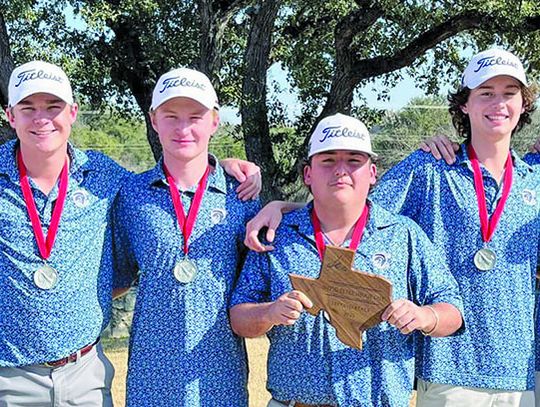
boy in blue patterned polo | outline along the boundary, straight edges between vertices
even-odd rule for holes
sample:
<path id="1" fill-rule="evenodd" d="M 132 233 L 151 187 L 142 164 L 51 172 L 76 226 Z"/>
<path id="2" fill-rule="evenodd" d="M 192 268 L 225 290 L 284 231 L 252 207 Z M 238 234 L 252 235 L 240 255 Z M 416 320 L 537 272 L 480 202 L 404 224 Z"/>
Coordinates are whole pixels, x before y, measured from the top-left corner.
<path id="1" fill-rule="evenodd" d="M 153 169 L 136 176 L 121 190 L 117 213 L 115 235 L 120 241 L 129 240 L 126 256 L 130 261 L 132 271 L 139 270 L 139 288 L 132 328 L 127 383 L 127 406 L 210 406 L 214 407 L 247 406 L 247 369 L 244 342 L 231 331 L 227 313 L 227 305 L 242 259 L 242 242 L 246 222 L 257 212 L 258 202 L 241 202 L 235 194 L 237 183 L 225 174 L 215 158 L 208 159 L 208 142 L 219 125 L 218 102 L 214 89 L 206 76 L 194 70 L 182 68 L 165 73 L 158 81 L 153 93 L 151 112 L 152 125 L 157 132 L 163 149 L 163 157 Z M 135 276 L 127 274 L 125 282 L 129 283 Z"/>
<path id="2" fill-rule="evenodd" d="M 428 154 L 416 152 L 385 175 L 376 196 L 393 208 L 417 220 L 430 237 L 445 251 L 447 261 L 460 286 L 464 299 L 466 332 L 461 336 L 443 342 L 423 341 L 424 358 L 418 369 L 419 383 L 418 403 L 423 406 L 456 405 L 469 402 L 481 406 L 533 406 L 534 366 L 534 290 L 538 251 L 538 197 L 540 180 L 536 171 L 510 150 L 511 135 L 530 121 L 529 114 L 534 108 L 535 95 L 528 86 L 520 60 L 506 51 L 492 49 L 478 54 L 472 59 L 464 74 L 461 88 L 450 96 L 450 111 L 458 132 L 467 138 L 452 163 L 438 162 Z M 484 248 L 494 254 L 494 264 L 485 271 L 477 258 Z M 485 201 L 489 206 L 486 214 L 479 210 L 480 183 L 485 187 Z M 473 151 L 481 166 L 481 176 L 475 181 Z M 505 187 L 511 188 L 503 211 L 498 211 L 505 195 Z M 489 223 L 491 237 L 482 234 L 482 223 Z M 403 178 L 404 174 L 413 182 L 404 188 Z M 498 212 L 502 212 L 497 223 L 493 221 Z M 386 197 L 390 193 L 395 200 L 391 203 Z M 418 209 L 418 202 L 423 202 L 422 209 Z"/>
<path id="3" fill-rule="evenodd" d="M 450 335 L 461 326 L 461 301 L 456 283 L 428 239 L 419 227 L 407 218 L 391 214 L 366 198 L 369 190 L 375 182 L 376 168 L 370 159 L 373 155 L 367 130 L 363 124 L 354 118 L 339 114 L 322 119 L 310 139 L 309 161 L 304 170 L 304 181 L 315 199 L 309 205 L 286 215 L 280 228 L 275 250 L 267 253 L 249 253 L 231 302 L 230 317 L 234 331 L 243 336 L 255 337 L 266 333 L 270 340 L 267 386 L 273 398 L 267 406 L 317 405 L 332 406 L 408 406 L 414 377 L 414 337 L 408 334 L 416 330 L 435 337 Z M 292 289 L 288 275 L 292 273 L 318 278 L 325 243 L 349 247 L 356 252 L 353 268 L 386 277 L 393 283 L 394 302 L 383 313 L 383 323 L 365 332 L 363 351 L 349 348 L 338 340 L 335 330 L 320 312 L 316 317 L 302 311 L 312 305 L 304 293 Z"/>
<path id="4" fill-rule="evenodd" d="M 447 136 L 439 135 L 430 138 L 422 142 L 420 147 L 426 152 L 430 152 L 438 159 L 444 159 L 450 165 L 454 163 L 456 159 L 456 154 L 460 149 L 460 145 L 450 140 Z M 532 152 L 527 154 L 523 157 L 523 161 L 533 167 L 537 177 L 538 175 L 538 169 L 536 168 L 540 162 L 540 138 L 531 148 Z M 540 406 L 540 341 L 536 340 L 535 387 L 535 405 Z M 536 311 L 536 315 L 535 326 L 537 339 L 540 331 L 540 315 Z M 538 288 L 539 282 L 537 273 L 536 290 L 537 297 L 536 304 L 538 310 L 539 293 Z M 536 200 L 536 193 L 527 192 L 528 200 Z"/>
<path id="5" fill-rule="evenodd" d="M 535 373 L 535 400 L 536 406 L 540 406 L 540 330 L 540 315 L 539 311 L 540 303 L 539 305 L 540 297 L 540 283 L 539 274 L 537 270 L 536 291 L 536 319 L 535 323 L 536 331 L 536 341 L 535 348 L 536 352 Z M 524 161 L 535 168 L 535 171 L 538 177 L 540 169 L 539 165 L 540 163 L 540 138 L 532 148 L 532 151 L 524 156 Z"/>
<path id="6" fill-rule="evenodd" d="M 435 160 L 431 155 L 423 152 L 414 153 L 386 174 L 375 196 L 387 206 L 416 220 L 437 246 L 443 249 L 446 261 L 459 284 L 464 300 L 466 330 L 463 335 L 442 341 L 424 340 L 417 372 L 419 379 L 418 404 L 430 406 L 474 404 L 480 406 L 534 406 L 532 390 L 534 383 L 534 289 L 538 249 L 538 207 L 539 179 L 534 170 L 510 150 L 511 135 L 529 121 L 529 114 L 534 108 L 535 96 L 528 87 L 522 64 L 517 57 L 503 50 L 491 49 L 475 55 L 464 72 L 461 87 L 449 97 L 454 126 L 466 139 L 452 165 Z"/>
<path id="7" fill-rule="evenodd" d="M 58 66 L 39 61 L 33 61 L 17 67 L 11 75 L 9 85 L 9 105 L 6 112 L 10 124 L 16 131 L 18 139 L 5 143 L 0 149 L 0 405 L 13 406 L 79 405 L 96 406 L 112 406 L 110 388 L 114 369 L 103 353 L 97 339 L 110 318 L 113 272 L 111 231 L 108 225 L 114 200 L 126 171 L 103 154 L 78 150 L 67 142 L 78 111 L 67 76 Z"/>

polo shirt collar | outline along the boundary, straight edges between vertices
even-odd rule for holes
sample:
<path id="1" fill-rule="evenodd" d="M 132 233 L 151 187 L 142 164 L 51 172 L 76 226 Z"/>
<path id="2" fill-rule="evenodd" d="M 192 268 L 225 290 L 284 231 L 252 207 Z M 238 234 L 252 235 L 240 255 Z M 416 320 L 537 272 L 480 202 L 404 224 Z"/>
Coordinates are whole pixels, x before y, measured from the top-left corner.
<path id="1" fill-rule="evenodd" d="M 513 161 L 515 173 L 523 177 L 529 173 L 534 172 L 533 167 L 523 161 L 515 151 L 512 148 L 510 151 Z M 459 165 L 468 167 L 472 171 L 471 161 L 468 156 L 467 149 L 467 145 L 464 143 L 460 145 L 460 148 L 456 155 L 456 164 Z M 480 163 L 481 168 L 483 167 Z"/>
<path id="2" fill-rule="evenodd" d="M 16 159 L 16 152 L 19 147 L 19 142 L 17 138 L 6 142 L 0 146 L 0 157 L 2 158 L 0 161 L 0 174 L 7 175 L 11 181 L 18 184 L 20 180 L 18 167 Z M 68 154 L 70 158 L 70 176 L 74 177 L 80 181 L 85 171 L 93 170 L 97 169 L 95 165 L 88 157 L 86 153 L 76 148 L 70 143 L 68 143 Z"/>
<path id="3" fill-rule="evenodd" d="M 311 213 L 313 209 L 313 200 L 305 206 L 295 211 L 284 217 L 283 224 L 298 229 L 301 234 L 312 237 L 314 236 L 313 227 L 311 221 Z M 370 210 L 366 232 L 371 233 L 378 229 L 382 229 L 397 223 L 397 217 L 378 205 L 374 203 L 368 198 L 367 200 Z"/>
<path id="4" fill-rule="evenodd" d="M 207 189 L 211 189 L 226 194 L 227 192 L 227 183 L 224 170 L 219 164 L 219 162 L 215 156 L 209 153 L 208 158 L 208 164 L 214 168 L 209 175 L 207 185 Z M 150 170 L 148 175 L 149 179 L 149 186 L 168 186 L 163 167 L 163 160 L 162 156 L 152 170 Z M 195 186 L 184 192 L 195 192 L 197 186 Z"/>

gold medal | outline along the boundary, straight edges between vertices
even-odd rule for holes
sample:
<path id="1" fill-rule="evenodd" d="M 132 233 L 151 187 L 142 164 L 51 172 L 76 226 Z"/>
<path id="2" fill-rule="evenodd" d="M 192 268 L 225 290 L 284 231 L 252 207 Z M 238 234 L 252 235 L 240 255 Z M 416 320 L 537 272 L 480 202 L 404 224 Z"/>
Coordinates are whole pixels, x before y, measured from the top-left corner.
<path id="1" fill-rule="evenodd" d="M 39 288 L 44 290 L 48 290 L 52 289 L 57 285 L 58 279 L 58 272 L 52 267 L 47 264 L 45 264 L 38 268 L 34 273 L 33 278 L 35 285 Z"/>
<path id="2" fill-rule="evenodd" d="M 474 259 L 474 263 L 478 270 L 483 271 L 487 271 L 491 270 L 495 267 L 496 261 L 496 256 L 495 252 L 488 248 L 484 247 L 476 252 Z"/>
<path id="3" fill-rule="evenodd" d="M 186 258 L 177 263 L 174 268 L 173 273 L 175 278 L 180 282 L 185 284 L 190 282 L 194 280 L 197 274 L 197 269 L 196 265 L 192 261 Z"/>

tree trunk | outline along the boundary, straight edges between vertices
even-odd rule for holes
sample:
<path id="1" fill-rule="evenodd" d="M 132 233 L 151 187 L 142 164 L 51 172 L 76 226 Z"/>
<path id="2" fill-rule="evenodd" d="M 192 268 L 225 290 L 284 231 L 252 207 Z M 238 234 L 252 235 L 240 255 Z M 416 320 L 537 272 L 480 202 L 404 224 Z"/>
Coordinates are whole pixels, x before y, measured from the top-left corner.
<path id="1" fill-rule="evenodd" d="M 162 154 L 162 149 L 158 134 L 153 128 L 150 119 L 148 112 L 144 115 L 147 135 L 147 139 L 149 143 L 155 160 L 158 161 Z"/>
<path id="2" fill-rule="evenodd" d="M 137 103 L 144 115 L 147 132 L 147 138 L 156 161 L 161 157 L 162 151 L 157 134 L 152 127 L 150 121 L 149 112 L 154 84 L 153 80 L 155 71 L 159 72 L 158 77 L 163 73 L 158 70 L 159 67 L 149 62 L 146 57 L 138 32 L 132 25 L 132 21 L 126 18 L 120 19 L 109 27 L 115 32 L 116 39 L 112 46 L 122 47 L 122 52 L 117 53 L 116 60 L 111 69 L 111 76 L 114 81 L 127 83 Z"/>
<path id="3" fill-rule="evenodd" d="M 245 70 L 242 91 L 241 107 L 242 127 L 244 136 L 246 153 L 248 159 L 258 164 L 261 168 L 263 180 L 263 188 L 261 194 L 263 201 L 282 197 L 281 191 L 275 186 L 276 174 L 276 164 L 273 153 L 268 121 L 266 99 L 267 92 L 266 85 L 266 78 L 269 65 L 269 57 L 274 23 L 282 1 L 275 0 L 259 0 L 252 18 L 250 31 L 244 59 L 244 66 Z"/>
<path id="4" fill-rule="evenodd" d="M 0 10 L 0 103 L 3 109 L 8 103 L 8 86 L 10 75 L 14 68 L 14 63 L 12 57 L 7 29 L 3 15 Z M 11 127 L 7 126 L 3 127 L 0 127 L 0 144 L 2 144 L 6 141 L 15 137 L 15 133 Z"/>
<path id="5" fill-rule="evenodd" d="M 8 102 L 8 88 L 9 78 L 14 68 L 14 65 L 12 57 L 7 29 L 3 15 L 0 10 L 0 102 L 2 106 L 7 106 Z"/>
<path id="6" fill-rule="evenodd" d="M 321 113 L 314 124 L 314 126 L 324 117 L 337 113 L 350 114 L 355 86 L 357 85 L 357 81 L 352 78 L 350 72 L 339 72 L 334 75 L 329 94 L 326 102 Z"/>
<path id="7" fill-rule="evenodd" d="M 137 103 L 144 115 L 144 117 L 146 128 L 147 139 L 151 148 L 155 160 L 158 161 L 162 154 L 162 149 L 157 132 L 153 128 L 151 123 L 149 111 L 150 110 L 153 87 L 151 83 L 147 80 L 148 77 L 133 75 L 126 75 L 124 78 L 128 83 Z"/>
<path id="8" fill-rule="evenodd" d="M 349 115 L 351 110 L 355 86 L 357 85 L 357 81 L 348 70 L 342 70 L 334 75 L 329 94 L 325 104 L 321 112 L 312 125 L 309 132 L 304 139 L 302 151 L 305 151 L 311 134 L 313 133 L 318 123 L 324 118 L 333 114 L 340 113 Z M 294 168 L 291 175 L 290 173 L 287 178 L 290 181 L 296 172 Z M 299 156 L 297 159 L 297 164 L 303 158 Z"/>
<path id="9" fill-rule="evenodd" d="M 147 81 L 138 80 L 130 76 L 129 79 L 125 79 L 129 84 L 131 90 L 139 106 L 144 114 L 146 129 L 147 139 L 151 148 L 154 158 L 157 162 L 159 160 L 162 154 L 162 149 L 157 132 L 153 128 L 150 120 L 149 109 L 150 111 L 151 98 L 153 87 L 149 86 Z"/>
<path id="10" fill-rule="evenodd" d="M 214 74 L 219 68 L 221 64 L 221 52 L 224 32 L 226 27 L 226 24 L 229 20 L 231 14 L 222 15 L 213 10 L 213 1 L 198 1 L 199 7 L 199 12 L 201 21 L 200 58 L 198 65 L 198 69 L 206 74 L 210 78 L 214 85 Z"/>

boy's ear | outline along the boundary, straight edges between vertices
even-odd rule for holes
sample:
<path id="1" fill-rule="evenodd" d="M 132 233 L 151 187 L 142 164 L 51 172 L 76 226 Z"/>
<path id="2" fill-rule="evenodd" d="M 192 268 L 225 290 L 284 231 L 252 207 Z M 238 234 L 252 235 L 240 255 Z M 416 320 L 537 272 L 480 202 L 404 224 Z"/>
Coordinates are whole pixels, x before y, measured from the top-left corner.
<path id="1" fill-rule="evenodd" d="M 212 112 L 212 131 L 211 136 L 216 132 L 219 126 L 220 122 L 220 118 L 219 113 L 217 110 L 213 109 Z"/>

